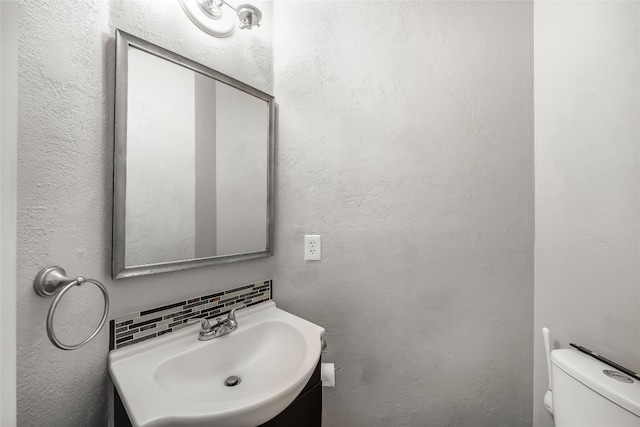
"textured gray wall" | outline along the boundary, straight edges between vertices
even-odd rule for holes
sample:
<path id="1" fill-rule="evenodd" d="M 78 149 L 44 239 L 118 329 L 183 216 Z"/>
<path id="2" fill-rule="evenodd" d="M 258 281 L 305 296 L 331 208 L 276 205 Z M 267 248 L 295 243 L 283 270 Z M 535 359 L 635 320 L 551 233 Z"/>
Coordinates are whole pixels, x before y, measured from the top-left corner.
<path id="1" fill-rule="evenodd" d="M 189 22 L 177 2 L 29 1 L 20 4 L 20 97 L 18 297 L 18 412 L 20 425 L 74 426 L 105 425 L 107 331 L 86 347 L 73 352 L 57 351 L 48 341 L 43 327 L 49 302 L 34 295 L 30 284 L 40 267 L 62 264 L 69 273 L 98 278 L 108 286 L 113 302 L 112 317 L 202 291 L 272 277 L 276 278 L 274 297 L 282 307 L 325 326 L 330 347 L 326 358 L 340 365 L 337 388 L 325 390 L 326 426 L 525 426 L 531 424 L 533 184 L 532 145 L 532 5 L 525 2 L 465 3 L 374 2 L 276 3 L 275 22 L 265 18 L 259 32 L 242 32 L 222 41 L 205 35 Z M 116 282 L 109 280 L 110 256 L 114 28 L 118 27 L 271 92 L 272 86 L 271 25 L 278 24 L 274 87 L 280 105 L 276 258 Z M 100 300 L 91 287 L 70 293 L 57 321 L 70 326 L 59 333 L 70 341 L 83 337 L 97 321 Z M 307 232 L 322 233 L 325 259 L 315 264 L 302 261 L 302 235 Z"/>
<path id="2" fill-rule="evenodd" d="M 274 30 L 274 85 L 279 107 L 279 117 L 275 299 L 280 306 L 326 327 L 329 349 L 326 359 L 341 367 L 337 374 L 337 388 L 325 389 L 325 425 L 357 427 L 422 426 L 530 426 L 532 390 L 533 254 L 533 3 L 529 2 L 354 2 L 277 2 Z M 303 234 L 321 233 L 324 259 L 320 262 L 303 262 Z"/>
<path id="3" fill-rule="evenodd" d="M 112 300 L 112 317 L 214 289 L 219 289 L 272 277 L 273 258 L 250 262 L 114 282 L 110 280 L 113 134 L 114 35 L 116 27 L 172 50 L 268 92 L 272 91 L 271 19 L 266 19 L 258 32 L 239 32 L 229 39 L 217 39 L 207 35 L 192 24 L 176 0 L 136 1 L 105 1 L 29 0 L 20 3 L 19 42 L 19 71 L 20 125 L 18 187 L 18 377 L 18 421 L 21 426 L 40 426 L 80 427 L 105 425 L 107 417 L 107 371 L 108 333 L 106 329 L 92 342 L 82 349 L 69 352 L 58 350 L 49 342 L 44 328 L 46 315 L 51 300 L 37 297 L 32 289 L 32 279 L 41 268 L 54 264 L 62 265 L 71 274 L 97 278 L 107 286 Z M 56 319 L 62 337 L 71 342 L 87 336 L 98 322 L 101 300 L 93 287 L 72 290 L 65 298 Z M 270 4 L 262 4 L 266 16 L 270 16 Z"/>
<path id="4" fill-rule="evenodd" d="M 552 427 L 553 420 L 543 407 L 542 401 L 548 382 L 541 330 L 543 326 L 550 328 L 555 348 L 567 348 L 570 342 L 577 342 L 635 370 L 640 370 L 640 184 L 639 148 L 640 100 L 640 2 L 586 1 L 582 2 L 535 2 L 535 168 L 536 172 L 535 317 L 535 352 L 534 425 L 538 427 Z"/>

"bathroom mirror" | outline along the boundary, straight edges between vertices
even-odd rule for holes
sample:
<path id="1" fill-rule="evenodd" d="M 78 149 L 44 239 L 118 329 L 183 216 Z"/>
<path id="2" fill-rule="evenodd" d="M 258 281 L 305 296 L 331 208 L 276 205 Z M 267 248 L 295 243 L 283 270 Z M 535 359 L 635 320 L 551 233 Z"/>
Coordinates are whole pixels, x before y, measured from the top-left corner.
<path id="1" fill-rule="evenodd" d="M 115 279 L 193 268 L 270 256 L 273 250 L 274 97 L 200 64 L 119 30 L 116 35 L 116 78 L 113 243 L 112 275 Z"/>

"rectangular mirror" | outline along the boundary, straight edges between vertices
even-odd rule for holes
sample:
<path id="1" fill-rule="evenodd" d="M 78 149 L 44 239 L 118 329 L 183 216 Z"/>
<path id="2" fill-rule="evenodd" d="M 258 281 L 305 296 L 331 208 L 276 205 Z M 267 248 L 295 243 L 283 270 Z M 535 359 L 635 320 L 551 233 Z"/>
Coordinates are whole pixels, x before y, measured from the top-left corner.
<path id="1" fill-rule="evenodd" d="M 274 100 L 272 96 L 216 71 L 119 30 L 117 34 L 114 179 L 113 251 L 112 274 L 115 279 L 172 271 L 271 256 L 273 249 L 273 200 Z"/>

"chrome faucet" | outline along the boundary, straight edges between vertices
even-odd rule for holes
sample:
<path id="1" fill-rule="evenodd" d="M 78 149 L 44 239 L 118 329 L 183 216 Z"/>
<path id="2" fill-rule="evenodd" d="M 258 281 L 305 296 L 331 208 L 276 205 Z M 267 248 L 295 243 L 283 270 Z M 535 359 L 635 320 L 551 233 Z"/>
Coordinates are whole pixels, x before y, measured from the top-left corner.
<path id="1" fill-rule="evenodd" d="M 236 330 L 238 326 L 235 316 L 235 313 L 238 308 L 244 308 L 242 307 L 237 307 L 230 311 L 226 319 L 216 318 L 213 326 L 207 318 L 195 319 L 189 319 L 188 323 L 201 322 L 201 327 L 198 338 L 199 340 L 204 341 L 210 340 L 222 336 L 226 335 Z"/>

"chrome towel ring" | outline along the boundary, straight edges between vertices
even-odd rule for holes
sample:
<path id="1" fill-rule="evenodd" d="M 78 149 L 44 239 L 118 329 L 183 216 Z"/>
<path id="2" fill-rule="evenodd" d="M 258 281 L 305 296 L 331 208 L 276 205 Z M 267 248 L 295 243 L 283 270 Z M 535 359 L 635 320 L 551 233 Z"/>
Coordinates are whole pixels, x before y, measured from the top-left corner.
<path id="1" fill-rule="evenodd" d="M 83 346 L 95 337 L 105 325 L 109 310 L 109 297 L 106 288 L 101 283 L 94 279 L 88 279 L 81 277 L 74 279 L 67 277 L 64 269 L 58 266 L 53 266 L 42 269 L 37 275 L 33 284 L 36 294 L 43 297 L 50 297 L 56 295 L 49 309 L 47 317 L 47 334 L 52 343 L 57 347 L 64 350 L 74 350 Z M 105 302 L 103 315 L 100 323 L 94 332 L 80 343 L 72 345 L 65 344 L 60 341 L 55 334 L 53 326 L 53 317 L 58 304 L 62 298 L 72 287 L 84 285 L 86 283 L 91 283 L 97 286 L 101 290 Z"/>

